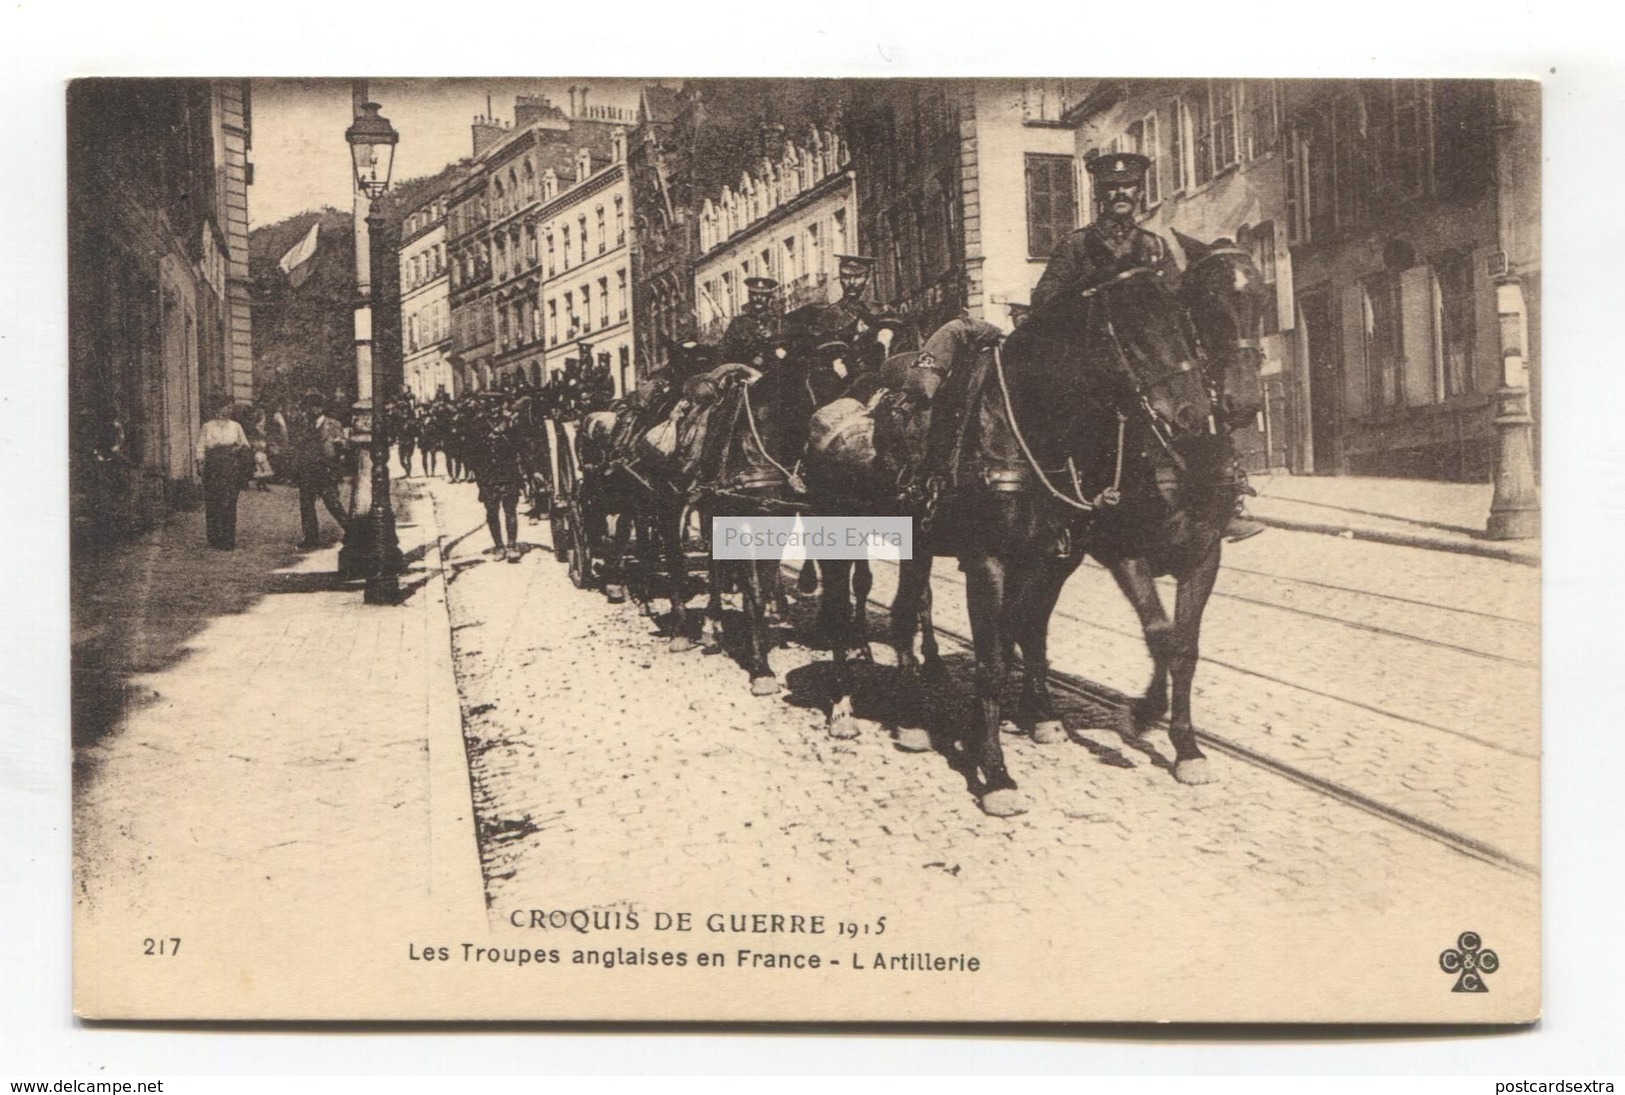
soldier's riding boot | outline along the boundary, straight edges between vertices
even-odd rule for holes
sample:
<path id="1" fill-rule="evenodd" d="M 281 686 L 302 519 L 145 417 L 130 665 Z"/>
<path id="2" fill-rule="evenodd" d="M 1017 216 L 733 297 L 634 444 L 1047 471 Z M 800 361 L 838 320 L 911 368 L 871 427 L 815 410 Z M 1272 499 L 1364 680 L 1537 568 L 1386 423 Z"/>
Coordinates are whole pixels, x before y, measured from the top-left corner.
<path id="1" fill-rule="evenodd" d="M 1234 468 L 1234 485 L 1236 492 L 1235 509 L 1225 528 L 1224 537 L 1228 542 L 1237 542 L 1257 535 L 1265 531 L 1267 526 L 1256 520 L 1247 511 L 1244 498 L 1257 495 L 1257 491 L 1249 485 L 1246 472 L 1238 462 Z"/>

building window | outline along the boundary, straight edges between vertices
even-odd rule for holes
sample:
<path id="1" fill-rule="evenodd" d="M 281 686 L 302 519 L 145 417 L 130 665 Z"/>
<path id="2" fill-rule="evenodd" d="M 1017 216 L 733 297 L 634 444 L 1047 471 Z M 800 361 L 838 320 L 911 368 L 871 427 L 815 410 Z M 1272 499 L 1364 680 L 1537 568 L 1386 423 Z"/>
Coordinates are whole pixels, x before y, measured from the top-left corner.
<path id="1" fill-rule="evenodd" d="M 548 301 L 548 309 L 547 326 L 550 333 L 549 344 L 556 346 L 559 341 L 559 324 L 556 298 Z"/>
<path id="2" fill-rule="evenodd" d="M 1368 112 L 1363 93 L 1356 89 L 1337 101 L 1333 119 L 1334 147 L 1332 168 L 1335 199 L 1335 223 L 1339 229 L 1348 229 L 1362 222 L 1366 211 L 1368 170 Z"/>
<path id="3" fill-rule="evenodd" d="M 616 246 L 623 246 L 626 242 L 626 233 L 624 199 L 617 196 L 615 200 L 616 220 Z"/>
<path id="4" fill-rule="evenodd" d="M 1398 405 L 1400 398 L 1403 335 L 1399 281 L 1392 272 L 1386 271 L 1363 280 L 1365 355 L 1372 402 L 1379 407 L 1390 407 Z"/>
<path id="5" fill-rule="evenodd" d="M 555 257 L 555 242 L 553 233 L 549 230 L 546 235 L 547 269 L 547 276 L 550 277 L 554 276 L 556 268 Z"/>
<path id="6" fill-rule="evenodd" d="M 1438 355 L 1441 365 L 1441 389 L 1446 398 L 1474 392 L 1473 360 L 1475 348 L 1475 314 L 1473 288 L 1474 268 L 1470 253 L 1460 252 L 1437 257 L 1433 260 L 1435 325 Z"/>
<path id="7" fill-rule="evenodd" d="M 845 209 L 836 209 L 833 215 L 833 240 L 834 254 L 846 254 L 850 253 L 848 238 L 847 213 Z"/>
<path id="8" fill-rule="evenodd" d="M 1188 167 L 1189 135 L 1189 120 L 1184 98 L 1176 97 L 1171 101 L 1169 109 L 1169 191 L 1180 192 L 1189 189 L 1191 175 Z"/>
<path id="9" fill-rule="evenodd" d="M 1023 89 L 1023 120 L 1028 121 L 1044 121 L 1059 122 L 1074 98 L 1068 81 L 1060 79 L 1026 80 Z"/>
<path id="10" fill-rule="evenodd" d="M 580 234 L 580 260 L 583 262 L 587 261 L 588 253 L 588 242 L 587 219 L 584 214 L 578 218 L 578 223 Z"/>
<path id="11" fill-rule="evenodd" d="M 598 240 L 598 254 L 605 253 L 607 246 L 606 216 L 604 207 L 600 206 L 596 208 Z"/>
<path id="12" fill-rule="evenodd" d="M 580 287 L 582 307 L 582 324 L 585 331 L 591 331 L 592 314 L 591 293 L 591 285 L 584 284 Z"/>
<path id="13" fill-rule="evenodd" d="M 823 283 L 827 278 L 827 269 L 826 258 L 822 244 L 821 226 L 815 223 L 807 226 L 806 231 L 806 261 L 810 263 L 819 283 Z"/>
<path id="14" fill-rule="evenodd" d="M 1257 158 L 1275 149 L 1279 141 L 1280 122 L 1279 115 L 1279 84 L 1274 80 L 1252 80 L 1246 86 L 1247 105 L 1249 113 L 1248 140 L 1248 158 Z"/>
<path id="15" fill-rule="evenodd" d="M 566 225 L 562 227 L 562 241 L 563 269 L 568 270 L 571 251 L 571 231 L 570 226 Z"/>
<path id="16" fill-rule="evenodd" d="M 619 308 L 619 319 L 623 321 L 628 318 L 628 277 L 626 269 L 619 269 L 617 273 L 617 281 Z"/>
<path id="17" fill-rule="evenodd" d="M 609 326 L 609 284 L 607 276 L 599 279 L 598 285 L 599 289 L 599 322 L 601 328 Z"/>
<path id="18" fill-rule="evenodd" d="M 1154 111 L 1147 115 L 1138 123 L 1140 140 L 1138 150 L 1150 160 L 1147 176 L 1145 198 L 1148 205 L 1153 206 L 1160 203 L 1162 194 L 1161 178 L 1164 158 L 1161 154 L 1159 117 Z"/>
<path id="19" fill-rule="evenodd" d="M 525 250 L 526 262 L 528 266 L 536 266 L 538 259 L 538 250 L 536 229 L 534 225 L 527 225 L 525 231 Z"/>
<path id="20" fill-rule="evenodd" d="M 1028 250 L 1030 258 L 1047 258 L 1052 255 L 1062 239 L 1074 229 L 1076 217 L 1075 176 L 1073 159 L 1069 156 L 1038 154 L 1026 154 Z"/>
<path id="21" fill-rule="evenodd" d="M 1396 197 L 1403 199 L 1419 197 L 1424 193 L 1427 180 L 1431 173 L 1429 161 L 1431 120 L 1429 84 L 1426 80 L 1394 80 L 1390 85 L 1388 124 L 1385 128 L 1385 176 Z"/>
<path id="22" fill-rule="evenodd" d="M 784 276 L 787 281 L 794 281 L 799 279 L 800 273 L 797 262 L 796 240 L 793 236 L 785 238 L 782 242 L 783 256 L 781 264 Z"/>
<path id="23" fill-rule="evenodd" d="M 1277 297 L 1277 275 L 1275 225 L 1271 220 L 1248 232 L 1240 234 L 1238 243 L 1248 250 L 1267 290 L 1262 309 L 1261 324 L 1263 334 L 1274 334 L 1280 331 Z"/>

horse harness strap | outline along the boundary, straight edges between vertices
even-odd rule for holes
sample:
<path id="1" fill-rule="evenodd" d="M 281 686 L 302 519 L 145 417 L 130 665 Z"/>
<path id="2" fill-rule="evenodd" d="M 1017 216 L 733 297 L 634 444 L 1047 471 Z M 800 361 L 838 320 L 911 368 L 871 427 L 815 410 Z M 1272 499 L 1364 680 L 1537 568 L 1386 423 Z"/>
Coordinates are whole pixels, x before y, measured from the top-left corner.
<path id="1" fill-rule="evenodd" d="M 1033 474 L 1049 494 L 1070 507 L 1086 512 L 1117 504 L 1121 497 L 1120 491 L 1126 416 L 1119 410 L 1116 467 L 1113 484 L 1092 499 L 1085 499 L 1072 460 L 1068 460 L 1067 469 L 1071 474 L 1076 496 L 1070 496 L 1055 487 L 1033 453 L 1018 423 L 1002 362 L 1002 352 L 996 345 L 993 349 L 995 371 L 999 384 L 1006 416 L 1015 439 Z M 1021 483 L 1026 477 L 1026 468 L 988 473 L 989 485 L 996 491 L 1019 490 Z"/>
<path id="2" fill-rule="evenodd" d="M 782 474 L 786 483 L 797 493 L 805 493 L 807 488 L 799 475 L 783 466 L 772 456 L 758 430 L 753 411 L 749 384 L 742 391 L 745 415 L 751 435 L 762 455 L 772 467 Z M 748 477 L 741 475 L 739 479 L 741 486 L 763 486 L 771 484 L 771 477 L 765 479 L 759 475 L 754 477 Z"/>

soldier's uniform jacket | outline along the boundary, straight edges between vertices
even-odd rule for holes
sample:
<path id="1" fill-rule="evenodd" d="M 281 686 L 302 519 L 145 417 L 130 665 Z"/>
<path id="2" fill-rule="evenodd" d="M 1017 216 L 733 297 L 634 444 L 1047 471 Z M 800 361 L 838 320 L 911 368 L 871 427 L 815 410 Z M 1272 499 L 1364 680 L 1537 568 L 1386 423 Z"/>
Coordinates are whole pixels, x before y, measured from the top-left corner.
<path id="1" fill-rule="evenodd" d="M 1110 218 L 1102 218 L 1068 235 L 1056 249 L 1032 295 L 1031 306 L 1040 309 L 1061 293 L 1085 290 L 1100 284 L 1125 270 L 1138 266 L 1151 267 L 1171 282 L 1178 278 L 1179 269 L 1165 241 L 1153 232 Z"/>
<path id="2" fill-rule="evenodd" d="M 756 314 L 745 312 L 731 320 L 721 341 L 724 362 L 751 363 L 758 357 L 765 357 L 771 354 L 771 345 L 780 336 L 779 327 L 775 317 L 770 314 Z"/>

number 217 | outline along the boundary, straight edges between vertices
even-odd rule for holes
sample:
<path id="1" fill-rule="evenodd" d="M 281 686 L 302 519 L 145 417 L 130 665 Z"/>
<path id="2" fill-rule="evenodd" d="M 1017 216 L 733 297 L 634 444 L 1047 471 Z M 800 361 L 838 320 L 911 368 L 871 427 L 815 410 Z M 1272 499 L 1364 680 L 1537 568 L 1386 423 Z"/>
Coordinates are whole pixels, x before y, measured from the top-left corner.
<path id="1" fill-rule="evenodd" d="M 182 941 L 179 937 L 159 938 L 149 938 L 144 939 L 143 948 L 143 954 L 150 956 L 177 955 Z"/>

